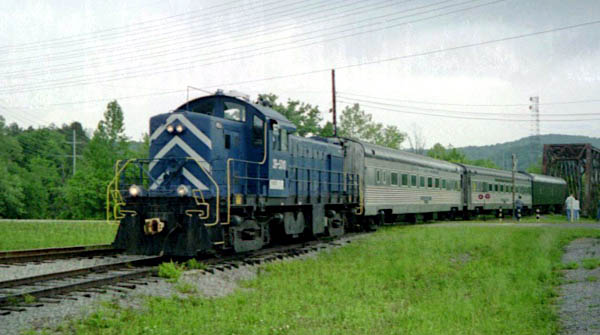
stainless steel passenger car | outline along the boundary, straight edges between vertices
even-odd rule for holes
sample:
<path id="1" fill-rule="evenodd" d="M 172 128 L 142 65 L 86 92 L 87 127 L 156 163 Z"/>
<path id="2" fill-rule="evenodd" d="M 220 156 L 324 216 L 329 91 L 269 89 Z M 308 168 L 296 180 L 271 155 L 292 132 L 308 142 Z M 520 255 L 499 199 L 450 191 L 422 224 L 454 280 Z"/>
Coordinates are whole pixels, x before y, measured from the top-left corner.
<path id="1" fill-rule="evenodd" d="M 512 209 L 512 171 L 507 171 L 468 165 L 462 165 L 465 170 L 463 177 L 463 183 L 470 186 L 464 188 L 464 197 L 466 210 L 480 212 L 492 210 L 496 210 L 502 207 L 504 209 Z M 521 195 L 525 210 L 532 208 L 532 193 L 531 180 L 527 175 L 520 173 L 515 173 L 515 200 Z"/>
<path id="2" fill-rule="evenodd" d="M 455 164 L 430 158 L 429 157 L 391 149 L 366 143 L 361 143 L 364 148 L 364 155 L 365 215 L 369 216 L 384 213 L 388 215 L 455 212 L 462 210 L 461 174 L 462 168 Z"/>

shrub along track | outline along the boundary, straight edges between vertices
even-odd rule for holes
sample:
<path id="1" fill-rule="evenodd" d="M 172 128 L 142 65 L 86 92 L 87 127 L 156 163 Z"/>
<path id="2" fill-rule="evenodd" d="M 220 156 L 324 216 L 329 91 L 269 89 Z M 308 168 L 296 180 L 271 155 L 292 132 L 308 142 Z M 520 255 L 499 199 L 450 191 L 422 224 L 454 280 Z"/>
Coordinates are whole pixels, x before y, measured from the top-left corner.
<path id="1" fill-rule="evenodd" d="M 57 303 L 65 299 L 77 299 L 70 293 L 79 292 L 87 292 L 104 293 L 108 290 L 119 291 L 126 289 L 133 289 L 138 285 L 147 284 L 148 278 L 157 274 L 157 264 L 170 259 L 159 256 L 140 256 L 133 259 L 117 254 L 114 248 L 110 253 L 116 261 L 110 263 L 13 279 L 0 281 L 0 315 L 4 315 L 24 311 L 29 307 L 41 307 L 48 303 Z M 204 272 L 210 273 L 236 268 L 242 265 L 253 265 L 298 256 L 334 245 L 342 245 L 334 240 L 304 241 L 300 243 L 276 246 L 239 255 L 217 255 L 213 257 L 200 259 L 205 266 Z M 78 247 L 70 248 L 24 250 L 13 253 L 7 252 L 0 254 L 0 259 L 6 260 L 10 259 L 17 263 L 21 263 L 34 260 L 39 262 L 40 257 L 46 259 L 55 259 L 50 254 L 59 255 L 63 258 L 70 254 L 77 258 L 82 256 L 82 252 L 90 256 L 94 255 L 92 250 L 82 250 Z M 97 247 L 96 251 L 109 252 L 108 248 Z M 350 234 L 343 237 L 348 238 L 362 234 Z M 42 250 L 50 250 L 48 255 L 44 255 Z"/>

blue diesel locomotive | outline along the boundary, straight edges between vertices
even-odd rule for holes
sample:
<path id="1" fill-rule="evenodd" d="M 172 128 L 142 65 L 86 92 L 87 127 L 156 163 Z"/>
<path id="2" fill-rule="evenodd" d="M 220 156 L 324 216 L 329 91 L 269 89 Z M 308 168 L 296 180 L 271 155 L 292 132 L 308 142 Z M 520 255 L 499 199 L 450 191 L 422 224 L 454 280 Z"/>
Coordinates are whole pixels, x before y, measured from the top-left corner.
<path id="1" fill-rule="evenodd" d="M 190 256 L 220 248 L 241 252 L 258 249 L 275 238 L 296 238 L 304 234 L 337 236 L 343 234 L 353 213 L 359 208 L 361 190 L 358 170 L 344 168 L 353 165 L 345 160 L 344 148 L 338 140 L 322 139 L 309 139 L 293 135 L 297 128 L 282 115 L 267 107 L 252 103 L 243 98 L 219 93 L 190 101 L 179 107 L 173 112 L 152 117 L 150 121 L 150 151 L 148 160 L 134 160 L 117 162 L 115 178 L 109 187 L 108 205 L 113 205 L 114 216 L 121 220 L 114 246 L 137 254 L 161 254 Z"/>
<path id="2" fill-rule="evenodd" d="M 402 217 L 414 220 L 419 216 L 431 218 L 437 215 L 453 216 L 495 209 L 506 204 L 508 185 L 504 185 L 506 172 L 459 165 L 344 138 L 306 138 L 294 135 L 296 127 L 282 115 L 264 105 L 252 103 L 244 95 L 218 93 L 188 101 L 170 113 L 156 115 L 150 119 L 150 140 L 149 159 L 118 161 L 115 167 L 115 176 L 107 188 L 107 216 L 121 220 L 113 246 L 136 254 L 190 256 L 221 250 L 242 252 L 259 249 L 273 241 L 289 240 L 309 236 L 338 236 L 350 231 L 374 229 L 377 225 Z M 532 186 L 550 183 L 557 196 L 547 205 L 560 205 L 566 185 L 563 180 L 551 177 L 537 178 L 535 185 L 531 176 L 519 173 L 517 193 L 527 199 L 526 207 L 531 208 L 535 202 L 531 200 Z"/>

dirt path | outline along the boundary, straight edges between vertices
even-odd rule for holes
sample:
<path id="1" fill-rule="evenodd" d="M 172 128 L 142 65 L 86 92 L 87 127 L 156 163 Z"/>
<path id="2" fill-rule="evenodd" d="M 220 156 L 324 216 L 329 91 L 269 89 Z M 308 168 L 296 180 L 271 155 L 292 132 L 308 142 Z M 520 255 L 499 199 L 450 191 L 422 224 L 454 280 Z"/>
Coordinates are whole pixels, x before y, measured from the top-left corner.
<path id="1" fill-rule="evenodd" d="M 591 264 L 590 259 L 600 260 L 600 239 L 586 238 L 581 238 L 573 241 L 568 245 L 562 258 L 563 264 L 569 264 L 574 268 L 576 263 L 577 268 L 564 270 L 565 277 L 563 283 L 560 287 L 559 312 L 563 329 L 563 334 L 575 335 L 592 334 L 600 334 L 600 267 L 591 268 L 596 265 Z"/>

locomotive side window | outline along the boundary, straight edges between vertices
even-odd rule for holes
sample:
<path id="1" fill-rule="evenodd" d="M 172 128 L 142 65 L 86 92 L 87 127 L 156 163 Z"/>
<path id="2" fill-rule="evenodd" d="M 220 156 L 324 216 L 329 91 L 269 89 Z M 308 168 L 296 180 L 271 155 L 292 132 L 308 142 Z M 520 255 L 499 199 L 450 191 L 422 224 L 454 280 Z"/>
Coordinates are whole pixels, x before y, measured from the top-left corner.
<path id="1" fill-rule="evenodd" d="M 287 130 L 285 129 L 281 129 L 281 134 L 280 132 L 281 140 L 280 138 L 281 147 L 281 151 L 287 151 L 288 149 L 288 137 Z"/>
<path id="2" fill-rule="evenodd" d="M 225 119 L 242 122 L 246 122 L 246 111 L 245 106 L 242 105 L 234 102 L 225 101 L 224 104 L 224 115 Z"/>
<path id="3" fill-rule="evenodd" d="M 253 118 L 252 138 L 252 142 L 255 146 L 259 146 L 264 144 L 264 137 L 263 133 L 264 121 L 255 115 Z"/>

